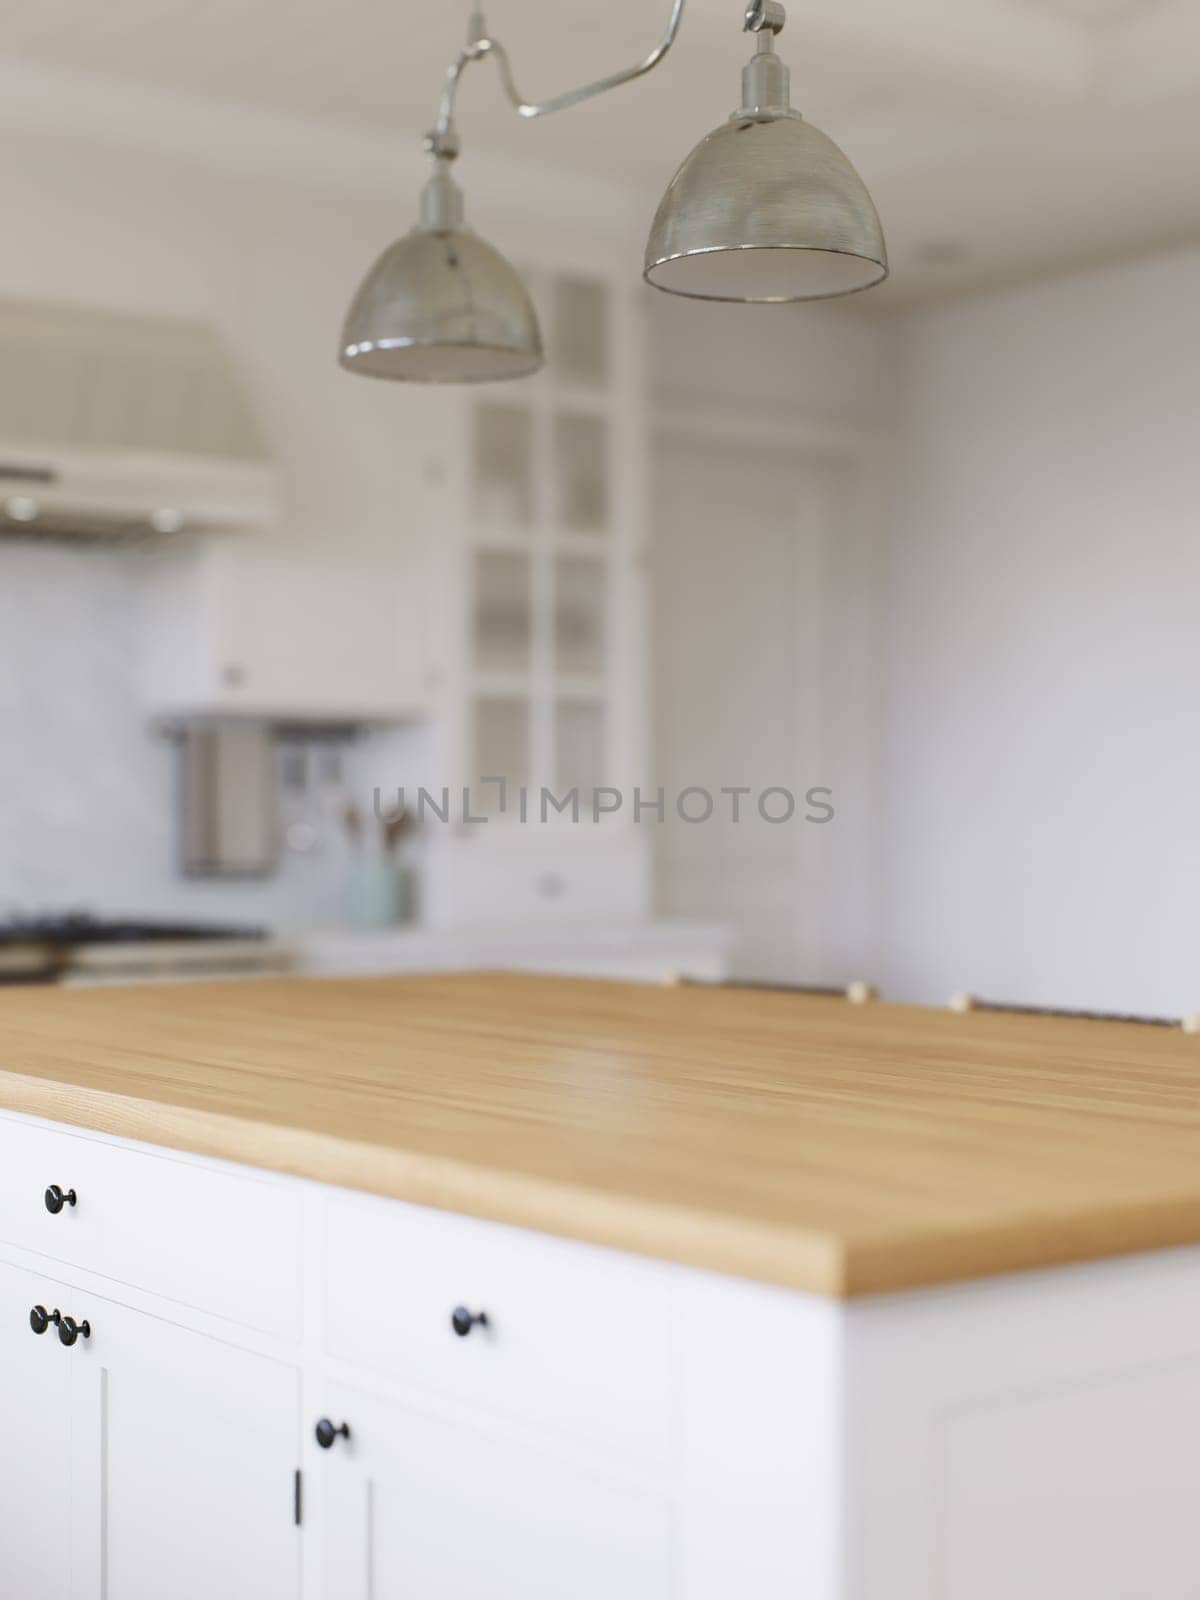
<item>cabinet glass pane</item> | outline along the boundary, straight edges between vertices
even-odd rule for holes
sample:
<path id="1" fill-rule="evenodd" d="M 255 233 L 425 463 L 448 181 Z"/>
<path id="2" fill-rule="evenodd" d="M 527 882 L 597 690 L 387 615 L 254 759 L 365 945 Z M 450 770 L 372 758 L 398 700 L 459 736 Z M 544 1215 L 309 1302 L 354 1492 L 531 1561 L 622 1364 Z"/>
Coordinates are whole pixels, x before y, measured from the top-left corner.
<path id="1" fill-rule="evenodd" d="M 485 524 L 512 529 L 527 529 L 533 521 L 532 423 L 530 413 L 519 407 L 480 404 L 475 413 L 473 468 L 473 498 L 475 514 Z"/>
<path id="2" fill-rule="evenodd" d="M 531 557 L 519 552 L 479 551 L 474 558 L 473 644 L 475 665 L 481 671 L 527 671 L 530 664 L 532 629 Z"/>
<path id="3" fill-rule="evenodd" d="M 567 383 L 600 387 L 608 381 L 610 338 L 609 311 L 609 292 L 606 285 L 596 280 L 564 276 L 555 284 L 552 353 L 555 371 Z"/>
<path id="4" fill-rule="evenodd" d="M 605 663 L 606 568 L 603 562 L 583 557 L 559 556 L 555 559 L 554 613 L 555 670 L 563 674 L 596 674 L 603 671 Z"/>
<path id="5" fill-rule="evenodd" d="M 559 414 L 554 423 L 554 455 L 556 479 L 558 520 L 564 530 L 572 532 L 603 533 L 609 519 L 610 478 L 608 423 L 601 417 Z"/>
<path id="6" fill-rule="evenodd" d="M 604 781 L 605 712 L 602 705 L 595 702 L 564 700 L 558 703 L 555 710 L 555 762 L 557 782 L 561 791 L 578 787 L 582 796 L 589 804 L 592 791 Z"/>
<path id="7" fill-rule="evenodd" d="M 517 697 L 489 697 L 476 700 L 474 716 L 474 771 L 469 775 L 473 790 L 479 788 L 478 798 L 473 795 L 473 804 L 495 805 L 498 798 L 495 785 L 480 786 L 480 780 L 486 778 L 505 778 L 511 787 L 528 783 L 530 764 L 530 702 Z"/>

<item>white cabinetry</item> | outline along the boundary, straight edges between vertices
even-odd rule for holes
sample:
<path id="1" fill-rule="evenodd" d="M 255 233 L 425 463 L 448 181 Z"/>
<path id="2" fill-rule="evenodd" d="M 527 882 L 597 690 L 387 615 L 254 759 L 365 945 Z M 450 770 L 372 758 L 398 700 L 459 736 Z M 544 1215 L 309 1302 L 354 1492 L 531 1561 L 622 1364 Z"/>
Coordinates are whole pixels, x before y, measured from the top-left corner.
<path id="1" fill-rule="evenodd" d="M 325 1595 L 367 1600 L 375 1594 L 549 1600 L 568 1594 L 582 1600 L 662 1600 L 674 1585 L 679 1401 L 674 1278 L 669 1270 L 599 1250 L 405 1206 L 330 1192 L 325 1201 L 324 1347 L 327 1376 L 320 1389 L 325 1419 L 346 1431 L 314 1465 L 324 1509 Z M 365 1384 L 335 1381 L 334 1371 L 370 1374 Z"/>
<path id="2" fill-rule="evenodd" d="M 28 1314 L 38 1304 L 51 1311 L 65 1296 L 59 1285 L 35 1274 L 0 1265 L 0 1370 L 3 1374 L 3 1492 L 0 1498 L 0 1592 L 14 1596 L 37 1596 L 39 1600 L 71 1600 L 73 1459 L 71 1445 L 71 1372 L 57 1338 L 33 1335 Z"/>
<path id="3" fill-rule="evenodd" d="M 662 1463 L 670 1457 L 677 1412 L 673 1278 L 660 1267 L 581 1245 L 525 1234 L 484 1222 L 331 1194 L 326 1209 L 326 1347 L 331 1357 L 394 1379 L 416 1394 L 442 1398 L 480 1417 L 499 1417 L 547 1435 L 583 1440 L 625 1463 Z M 487 1319 L 456 1337 L 450 1317 L 459 1306 Z"/>
<path id="4" fill-rule="evenodd" d="M 458 399 L 428 490 L 428 524 L 435 539 L 439 597 L 432 651 L 442 738 L 440 762 L 456 806 L 468 788 L 477 822 L 449 838 L 441 859 L 431 863 L 428 905 L 436 923 L 646 915 L 649 879 L 646 838 L 631 822 L 633 784 L 652 785 L 645 767 L 645 422 L 634 291 L 626 275 L 592 269 L 527 273 L 547 336 L 547 369 L 532 380 L 469 392 Z M 542 789 L 569 803 L 563 813 L 542 800 Z M 596 790 L 603 814 L 620 808 L 596 825 Z"/>
<path id="5" fill-rule="evenodd" d="M 301 1394 L 295 1343 L 301 1311 L 300 1198 L 296 1191 L 255 1176 L 32 1123 L 0 1120 L 0 1250 L 21 1265 L 0 1265 L 0 1357 L 5 1375 L 6 1439 L 0 1462 L 0 1594 L 35 1594 L 39 1600 L 206 1600 L 217 1594 L 253 1594 L 257 1600 L 296 1600 L 301 1546 L 295 1520 L 295 1476 L 300 1460 Z"/>
<path id="6" fill-rule="evenodd" d="M 1195 1600 L 1199 1574 L 1190 1488 L 1200 1417 L 1200 1251 L 1195 1248 L 843 1304 L 281 1176 L 269 1176 L 7 1115 L 0 1117 L 0 1171 L 19 1171 L 23 1141 L 58 1174 L 85 1173 L 75 1209 L 39 1230 L 21 1201 L 30 1171 L 0 1195 L 8 1219 L 0 1252 L 0 1361 L 4 1377 L 4 1448 L 0 1453 L 0 1594 L 56 1600 L 462 1600 L 723 1600 L 748 1592 L 817 1600 Z M 239 1217 L 268 1278 L 297 1216 L 303 1240 L 300 1304 L 276 1278 L 286 1319 L 243 1315 L 211 1261 L 240 1249 Z M 194 1291 L 170 1301 L 155 1292 L 154 1253 L 102 1241 L 138 1205 L 161 1208 L 197 1278 Z M 65 1242 L 90 1205 L 104 1228 Z M 54 1313 L 88 1327 L 65 1346 Z M 170 1242 L 155 1247 L 170 1286 Z"/>
<path id="7" fill-rule="evenodd" d="M 330 1384 L 325 1396 L 331 1415 L 350 1419 L 350 1440 L 340 1441 L 326 1464 L 325 1595 L 330 1600 L 372 1600 L 376 1596 L 421 1596 L 423 1600 L 510 1600 L 517 1594 L 529 1600 L 663 1600 L 672 1593 L 673 1509 L 668 1499 L 508 1437 L 395 1404 L 377 1393 Z"/>
<path id="8" fill-rule="evenodd" d="M 294 1600 L 299 1592 L 300 1543 L 294 1517 L 295 1467 L 299 1454 L 300 1370 L 105 1298 L 84 1285 L 0 1264 L 0 1358 L 5 1376 L 5 1436 L 0 1534 L 0 1592 L 52 1600 L 209 1600 L 214 1594 L 252 1594 L 259 1600 Z"/>
<path id="9" fill-rule="evenodd" d="M 245 1326 L 279 1334 L 291 1334 L 299 1323 L 301 1302 L 301 1209 L 298 1194 L 250 1172 L 203 1167 L 183 1162 L 163 1152 L 127 1148 L 39 1124 L 22 1124 L 19 1139 L 0 1121 L 0 1239 L 107 1280 L 123 1283 Z M 59 1193 L 46 1204 L 51 1184 Z"/>
<path id="10" fill-rule="evenodd" d="M 854 1402 L 846 1431 L 847 1593 L 854 1600 L 1068 1600 L 1192 1600 L 1200 1591 L 1193 1485 L 1200 1412 L 1200 1252 L 1195 1246 L 868 1300 L 850 1310 L 847 1376 Z"/>
<path id="11" fill-rule="evenodd" d="M 67 1352 L 91 1381 L 89 1392 L 77 1378 L 73 1410 L 78 1498 L 94 1532 L 93 1559 L 77 1577 L 73 1600 L 211 1600 L 215 1596 L 253 1596 L 255 1600 L 296 1600 L 300 1589 L 300 1539 L 295 1517 L 295 1470 L 299 1458 L 300 1370 L 140 1311 L 78 1293 L 73 1297 L 88 1310 L 92 1336 Z"/>
<path id="12" fill-rule="evenodd" d="M 493 925 L 471 929 L 414 929 L 310 935 L 298 942 L 298 966 L 306 974 L 354 976 L 472 970 L 528 971 L 661 984 L 684 978 L 717 983 L 729 977 L 730 934 L 720 926 L 694 922 L 638 922 L 597 918 L 579 926 L 553 925 L 543 918 L 538 925 Z"/>
<path id="13" fill-rule="evenodd" d="M 834 1391 L 831 1346 L 811 1336 L 834 1325 L 830 1306 L 589 1246 L 6 1115 L 0 1134 L 0 1355 L 11 1383 L 9 1448 L 0 1454 L 0 1503 L 19 1513 L 0 1520 L 0 1588 L 53 1600 L 204 1600 L 223 1595 L 280 1600 L 375 1600 L 412 1594 L 426 1600 L 559 1600 L 724 1600 L 740 1574 L 793 1574 L 813 1600 L 835 1600 L 812 1580 L 828 1559 L 825 1481 L 834 1455 L 827 1396 Z M 64 1345 L 53 1313 L 87 1327 Z M 48 1316 L 39 1335 L 28 1318 L 38 1304 Z M 782 1426 L 770 1403 L 778 1395 L 790 1411 Z"/>
<path id="14" fill-rule="evenodd" d="M 143 595 L 144 680 L 147 703 L 153 713 L 252 715 L 299 721 L 394 721 L 421 714 L 425 696 L 420 608 L 396 567 L 380 556 L 340 560 L 336 556 L 212 543 L 201 549 L 160 554 L 147 567 Z"/>

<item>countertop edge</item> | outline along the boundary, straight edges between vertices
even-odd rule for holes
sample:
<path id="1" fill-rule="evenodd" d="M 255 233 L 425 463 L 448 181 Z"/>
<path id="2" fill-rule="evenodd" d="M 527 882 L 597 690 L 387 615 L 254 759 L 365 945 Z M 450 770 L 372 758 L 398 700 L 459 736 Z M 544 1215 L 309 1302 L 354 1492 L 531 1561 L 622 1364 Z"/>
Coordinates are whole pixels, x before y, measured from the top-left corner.
<path id="1" fill-rule="evenodd" d="M 877 1240 L 859 1239 L 845 1244 L 841 1296 L 850 1299 L 982 1282 L 999 1276 L 1094 1263 L 1165 1250 L 1200 1246 L 1200 1195 L 1175 1195 L 1139 1202 L 1123 1200 L 1102 1208 L 1091 1206 L 1074 1217 L 1051 1215 L 1017 1218 L 993 1225 L 975 1220 L 962 1230 L 914 1230 L 906 1241 L 898 1241 L 894 1235 Z"/>
<path id="2" fill-rule="evenodd" d="M 1075 1217 L 1015 1218 L 991 1227 L 975 1218 L 961 1229 L 914 1230 L 903 1241 L 894 1235 L 843 1240 L 826 1234 L 598 1190 L 441 1156 L 420 1155 L 397 1147 L 343 1139 L 307 1129 L 76 1085 L 0 1069 L 0 1109 L 148 1145 L 386 1198 L 840 1302 L 975 1282 L 1011 1273 L 1030 1272 L 1200 1244 L 1200 1194 L 1089 1208 Z"/>
<path id="3" fill-rule="evenodd" d="M 77 1129 L 386 1198 L 740 1279 L 837 1300 L 848 1294 L 845 1250 L 838 1239 L 801 1229 L 779 1228 L 737 1217 L 604 1192 L 445 1157 L 419 1155 L 396 1147 L 342 1139 L 315 1131 L 64 1083 L 0 1069 L 0 1110 L 32 1116 Z"/>

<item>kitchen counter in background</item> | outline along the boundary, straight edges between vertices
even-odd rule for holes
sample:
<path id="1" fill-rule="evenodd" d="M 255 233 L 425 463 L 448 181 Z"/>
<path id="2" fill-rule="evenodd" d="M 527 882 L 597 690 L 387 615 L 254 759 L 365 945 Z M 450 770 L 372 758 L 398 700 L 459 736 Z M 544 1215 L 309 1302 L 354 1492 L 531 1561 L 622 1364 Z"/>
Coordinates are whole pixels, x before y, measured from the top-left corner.
<path id="1" fill-rule="evenodd" d="M 268 936 L 251 930 L 241 937 L 215 929 L 201 937 L 170 936 L 160 925 L 135 937 L 135 927 L 116 924 L 103 938 L 70 938 L 70 921 L 56 938 L 24 936 L 0 940 L 0 984 L 58 983 L 88 987 L 295 974 L 310 976 L 379 976 L 486 969 L 519 971 L 661 983 L 678 978 L 717 982 L 729 977 L 732 934 L 720 925 L 677 921 L 647 922 L 618 921 L 547 925 L 484 924 L 474 928 L 434 929 L 410 926 L 375 931 L 323 930 Z M 75 927 L 94 930 L 104 924 L 78 918 Z"/>
<path id="2" fill-rule="evenodd" d="M 98 916 L 81 910 L 0 921 L 0 985 L 54 984 L 84 985 L 162 981 L 188 981 L 217 977 L 278 975 L 295 969 L 297 955 L 289 943 L 259 928 L 174 919 Z"/>
<path id="3" fill-rule="evenodd" d="M 372 932 L 333 931 L 302 934 L 293 939 L 297 970 L 312 976 L 368 976 L 488 968 L 661 983 L 677 975 L 701 981 L 719 981 L 728 977 L 732 934 L 720 925 L 675 920 L 637 923 L 620 921 L 529 925 L 482 924 L 473 928 L 433 929 L 413 926 Z"/>

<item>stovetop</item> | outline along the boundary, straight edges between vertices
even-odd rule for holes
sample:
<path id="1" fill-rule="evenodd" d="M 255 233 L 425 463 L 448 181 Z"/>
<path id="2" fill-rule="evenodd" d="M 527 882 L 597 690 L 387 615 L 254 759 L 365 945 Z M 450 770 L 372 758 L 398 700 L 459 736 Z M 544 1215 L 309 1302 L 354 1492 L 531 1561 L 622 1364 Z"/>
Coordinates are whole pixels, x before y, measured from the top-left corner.
<path id="1" fill-rule="evenodd" d="M 268 938 L 267 929 L 164 921 L 97 917 L 87 912 L 73 911 L 65 913 L 28 917 L 15 917 L 0 923 L 0 946 L 36 944 L 68 948 L 93 945 L 173 943 L 209 940 L 262 940 Z"/>

